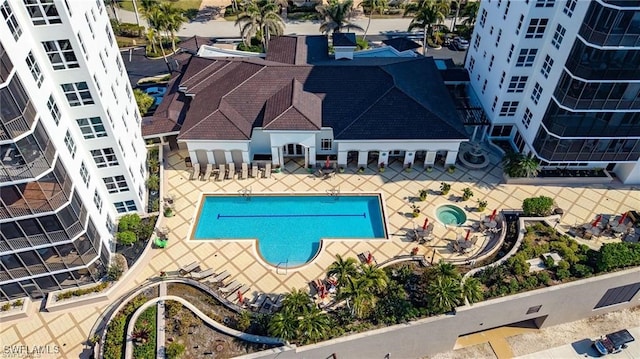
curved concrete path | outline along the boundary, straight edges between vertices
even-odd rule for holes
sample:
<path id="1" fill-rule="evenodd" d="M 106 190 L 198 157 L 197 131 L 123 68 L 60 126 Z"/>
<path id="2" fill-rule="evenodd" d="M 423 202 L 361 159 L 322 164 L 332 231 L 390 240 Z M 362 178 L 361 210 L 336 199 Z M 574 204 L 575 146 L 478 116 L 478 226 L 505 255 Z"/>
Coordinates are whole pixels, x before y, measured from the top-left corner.
<path id="1" fill-rule="evenodd" d="M 135 323 L 140 314 L 149 307 L 161 301 L 173 300 L 179 302 L 190 310 L 208 325 L 213 328 L 227 335 L 235 337 L 241 340 L 256 343 L 271 345 L 287 345 L 282 339 L 249 334 L 225 326 L 210 318 L 196 307 L 188 301 L 180 297 L 171 295 L 165 295 L 148 301 L 137 309 L 132 316 L 127 328 L 126 337 L 126 354 L 125 358 L 133 358 L 133 344 L 132 335 L 135 325 Z"/>

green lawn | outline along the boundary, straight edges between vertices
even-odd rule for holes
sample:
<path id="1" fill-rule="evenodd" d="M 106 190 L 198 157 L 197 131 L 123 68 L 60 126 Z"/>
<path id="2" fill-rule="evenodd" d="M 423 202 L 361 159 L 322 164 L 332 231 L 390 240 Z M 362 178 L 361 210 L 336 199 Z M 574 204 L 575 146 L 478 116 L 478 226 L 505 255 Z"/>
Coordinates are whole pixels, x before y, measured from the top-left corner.
<path id="1" fill-rule="evenodd" d="M 160 0 L 162 2 L 173 3 L 174 7 L 179 8 L 184 10 L 193 9 L 199 9 L 202 0 L 177 0 L 173 1 L 169 0 Z M 119 3 L 121 8 L 125 10 L 133 11 L 133 5 L 132 0 L 124 0 Z M 141 10 L 140 4 L 140 0 L 136 0 L 138 6 L 138 10 Z"/>

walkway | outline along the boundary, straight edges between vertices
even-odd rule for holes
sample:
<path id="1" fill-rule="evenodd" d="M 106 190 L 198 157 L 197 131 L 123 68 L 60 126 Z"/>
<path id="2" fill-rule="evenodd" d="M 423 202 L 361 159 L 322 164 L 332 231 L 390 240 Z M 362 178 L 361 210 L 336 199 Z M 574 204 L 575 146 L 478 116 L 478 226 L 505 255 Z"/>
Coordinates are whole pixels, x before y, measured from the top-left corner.
<path id="1" fill-rule="evenodd" d="M 160 299 L 157 303 L 157 325 L 156 344 L 157 352 L 156 359 L 165 359 L 165 326 L 166 328 L 165 319 L 165 301 Z M 159 297 L 167 297 L 167 287 L 166 282 L 161 282 L 159 285 Z"/>

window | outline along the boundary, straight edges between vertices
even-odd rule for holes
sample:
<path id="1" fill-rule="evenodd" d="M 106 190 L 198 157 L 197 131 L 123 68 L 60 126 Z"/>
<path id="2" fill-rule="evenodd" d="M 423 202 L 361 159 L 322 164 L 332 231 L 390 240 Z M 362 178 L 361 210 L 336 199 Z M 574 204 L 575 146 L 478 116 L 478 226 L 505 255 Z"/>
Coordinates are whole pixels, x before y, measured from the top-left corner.
<path id="1" fill-rule="evenodd" d="M 517 101 L 504 101 L 502 105 L 500 112 L 500 116 L 506 116 L 510 117 L 515 116 L 516 111 L 519 104 L 519 102 Z"/>
<path id="2" fill-rule="evenodd" d="M 321 150 L 326 151 L 332 150 L 332 139 L 321 139 Z"/>
<path id="3" fill-rule="evenodd" d="M 26 9 L 30 16 L 34 25 L 58 24 L 62 22 L 56 7 L 53 0 L 24 0 L 24 4 Z"/>
<path id="4" fill-rule="evenodd" d="M 524 15 L 521 14 L 516 30 L 516 35 L 519 35 L 519 33 L 521 29 L 524 19 Z"/>
<path id="5" fill-rule="evenodd" d="M 118 103 L 118 99 L 117 94 L 113 85 L 111 85 L 111 89 L 112 95 L 116 102 L 117 105 Z"/>
<path id="6" fill-rule="evenodd" d="M 118 161 L 114 152 L 112 148 L 105 148 L 101 149 L 98 149 L 90 151 L 96 164 L 98 168 L 110 167 L 119 165 Z"/>
<path id="7" fill-rule="evenodd" d="M 84 162 L 81 163 L 80 171 L 80 175 L 85 185 L 88 187 L 89 182 L 90 180 L 90 176 L 88 171 L 86 167 Z"/>
<path id="8" fill-rule="evenodd" d="M 106 223 L 105 222 L 106 227 L 110 233 L 112 233 L 116 230 L 115 225 L 109 214 L 107 214 Z"/>
<path id="9" fill-rule="evenodd" d="M 77 38 L 79 43 L 81 47 L 81 49 L 84 55 L 87 60 L 89 59 L 88 54 L 88 53 L 85 46 L 81 36 L 79 32 L 77 34 Z"/>
<path id="10" fill-rule="evenodd" d="M 506 74 L 503 70 L 499 83 L 499 88 L 502 88 L 502 86 L 504 82 Z"/>
<path id="11" fill-rule="evenodd" d="M 103 8 L 102 5 L 103 0 L 96 0 L 96 6 L 100 14 L 101 13 L 102 13 Z"/>
<path id="12" fill-rule="evenodd" d="M 509 63 L 512 57 L 514 50 L 514 46 L 515 45 L 511 44 L 510 50 L 509 50 L 507 58 L 507 63 Z"/>
<path id="13" fill-rule="evenodd" d="M 640 289 L 640 282 L 635 283 L 623 286 L 612 288 L 607 291 L 593 309 L 598 309 L 604 307 L 624 303 L 631 301 Z"/>
<path id="14" fill-rule="evenodd" d="M 119 56 L 116 56 L 116 61 L 117 67 L 119 71 L 120 75 L 123 75 L 123 67 Z"/>
<path id="15" fill-rule="evenodd" d="M 102 90 L 99 82 L 96 76 L 96 74 L 93 74 L 94 83 L 98 91 L 100 97 L 101 95 L 102 97 Z"/>
<path id="16" fill-rule="evenodd" d="M 114 205 L 115 208 L 118 213 L 124 213 L 134 211 L 138 210 L 137 209 L 135 205 L 135 202 L 131 200 L 127 200 L 129 201 L 119 202 L 115 202 Z"/>
<path id="17" fill-rule="evenodd" d="M 570 18 L 572 17 L 573 12 L 575 9 L 577 2 L 577 0 L 567 0 L 564 7 L 563 12 L 565 14 Z"/>
<path id="18" fill-rule="evenodd" d="M 110 26 L 108 23 L 105 28 L 105 29 L 107 36 L 110 45 L 113 46 L 113 34 L 112 36 Z"/>
<path id="19" fill-rule="evenodd" d="M 131 100 L 132 98 L 132 93 L 129 86 L 125 83 L 125 91 L 128 99 Z M 128 113 L 128 110 L 127 111 Z"/>
<path id="20" fill-rule="evenodd" d="M 40 69 L 38 64 L 33 55 L 32 51 L 30 51 L 26 59 L 26 62 L 35 81 L 38 87 L 40 87 L 43 81 L 43 76 Z"/>
<path id="21" fill-rule="evenodd" d="M 134 154 L 135 155 L 133 156 L 137 158 L 138 154 L 137 156 L 137 152 L 134 142 L 131 142 L 131 146 Z"/>
<path id="22" fill-rule="evenodd" d="M 103 124 L 100 117 L 92 117 L 90 118 L 82 118 L 76 120 L 81 131 L 85 139 L 90 139 L 103 137 L 107 137 L 107 133 Z"/>
<path id="23" fill-rule="evenodd" d="M 546 55 L 545 61 L 542 67 L 541 72 L 545 78 L 548 78 L 548 76 L 550 72 L 553 65 L 554 61 L 549 55 Z"/>
<path id="24" fill-rule="evenodd" d="M 76 83 L 72 83 L 62 84 L 61 86 L 70 106 L 73 107 L 84 105 L 94 104 L 91 94 L 86 83 L 87 82 L 78 82 Z"/>
<path id="25" fill-rule="evenodd" d="M 526 130 L 529 126 L 531 122 L 531 120 L 533 116 L 528 107 L 527 109 L 526 107 L 525 112 L 523 118 L 522 117 L 522 122 Z"/>
<path id="26" fill-rule="evenodd" d="M 562 25 L 558 24 L 552 40 L 552 44 L 557 48 L 558 50 L 563 40 L 566 30 Z"/>
<path id="27" fill-rule="evenodd" d="M 145 166 L 143 164 L 141 164 L 139 169 L 140 171 L 141 176 L 143 179 L 146 175 L 146 173 Z"/>
<path id="28" fill-rule="evenodd" d="M 475 60 L 473 56 L 471 56 L 469 63 L 469 71 L 472 72 L 473 72 L 474 67 L 475 63 Z"/>
<path id="29" fill-rule="evenodd" d="M 504 12 L 503 19 L 506 19 L 508 14 L 511 2 L 512 1 L 507 1 Z"/>
<path id="30" fill-rule="evenodd" d="M 104 68 L 105 73 L 107 73 L 107 69 L 105 60 L 103 55 L 102 52 L 97 53 L 99 54 L 99 58 L 101 62 L 102 66 L 103 70 Z"/>
<path id="31" fill-rule="evenodd" d="M 495 47 L 498 47 L 499 43 L 501 39 L 502 33 L 502 29 L 499 29 L 495 44 Z"/>
<path id="32" fill-rule="evenodd" d="M 76 149 L 75 141 L 73 139 L 69 131 L 67 131 L 65 135 L 64 141 L 67 148 L 73 159 L 75 157 Z"/>
<path id="33" fill-rule="evenodd" d="M 481 38 L 481 37 L 477 32 L 476 35 L 474 42 L 474 49 L 477 50 L 480 44 Z"/>
<path id="34" fill-rule="evenodd" d="M 121 175 L 117 176 L 109 177 L 102 178 L 109 193 L 117 193 L 129 191 L 129 189 L 125 177 Z"/>
<path id="35" fill-rule="evenodd" d="M 537 0 L 535 6 L 536 7 L 553 7 L 555 4 L 555 0 Z"/>
<path id="36" fill-rule="evenodd" d="M 128 131 L 128 127 L 125 115 L 123 114 L 121 118 L 122 118 L 122 120 L 124 127 L 127 133 Z"/>
<path id="37" fill-rule="evenodd" d="M 97 22 L 97 19 L 95 13 L 93 9 L 90 9 L 90 12 L 94 22 Z"/>
<path id="38" fill-rule="evenodd" d="M 59 70 L 73 68 L 78 68 L 79 66 L 78 62 L 70 42 L 69 40 L 58 40 L 56 41 L 50 41 L 42 42 L 45 51 L 51 63 L 54 70 Z"/>
<path id="39" fill-rule="evenodd" d="M 486 9 L 483 9 L 479 20 L 479 23 L 482 28 L 484 28 L 485 22 L 487 17 L 487 13 Z"/>
<path id="40" fill-rule="evenodd" d="M 134 107 L 134 111 L 133 109 L 135 119 L 138 126 L 140 125 L 140 117 L 138 111 L 137 112 L 135 108 Z"/>
<path id="41" fill-rule="evenodd" d="M 540 84 L 536 82 L 536 83 L 532 92 L 531 98 L 535 105 L 536 104 L 537 105 L 541 96 L 543 90 Z"/>
<path id="42" fill-rule="evenodd" d="M 527 310 L 526 314 L 529 314 L 538 313 L 542 307 L 542 305 L 539 305 L 531 307 Z"/>
<path id="43" fill-rule="evenodd" d="M 491 36 L 492 35 L 494 31 L 494 27 L 492 25 L 489 32 Z"/>
<path id="44" fill-rule="evenodd" d="M 8 2 L 8 0 L 4 0 L 0 5 L 0 12 L 3 16 L 8 27 L 13 36 L 14 40 L 18 40 L 22 33 L 22 31 Z"/>
<path id="45" fill-rule="evenodd" d="M 112 127 L 114 127 L 113 119 L 111 114 L 108 108 L 106 111 L 106 112 L 108 120 Z"/>
<path id="46" fill-rule="evenodd" d="M 88 27 L 93 38 L 95 39 L 95 34 L 93 29 L 92 24 L 89 17 L 88 12 L 85 12 L 85 17 Z"/>
<path id="47" fill-rule="evenodd" d="M 94 195 L 93 200 L 95 205 L 99 212 L 101 212 L 102 206 L 102 199 L 99 195 L 98 191 L 96 190 L 94 190 Z"/>
<path id="48" fill-rule="evenodd" d="M 492 54 L 491 58 L 488 68 L 489 73 L 492 69 L 493 64 L 494 62 L 495 56 L 493 55 Z"/>
<path id="49" fill-rule="evenodd" d="M 541 19 L 531 19 L 526 33 L 525 38 L 542 38 L 546 29 L 548 23 L 548 19 L 545 18 Z"/>
<path id="50" fill-rule="evenodd" d="M 68 2 L 68 0 L 64 0 L 64 4 L 70 16 L 71 14 L 72 16 L 72 12 Z"/>
<path id="51" fill-rule="evenodd" d="M 493 101 L 491 109 L 493 113 L 494 112 L 497 104 L 498 98 L 499 97 L 495 96 Z"/>
<path id="52" fill-rule="evenodd" d="M 512 76 L 509 84 L 507 92 L 510 93 L 519 93 L 523 92 L 526 85 L 527 79 L 528 81 L 528 76 Z"/>
<path id="53" fill-rule="evenodd" d="M 486 90 L 487 84 L 488 81 L 485 78 L 482 89 L 482 94 L 484 94 Z"/>
<path id="54" fill-rule="evenodd" d="M 120 140 L 118 140 L 118 144 L 121 152 L 124 156 L 125 152 L 124 154 L 124 148 Z"/>
<path id="55" fill-rule="evenodd" d="M 537 53 L 537 49 L 521 49 L 517 60 L 516 67 L 531 67 L 533 64 Z"/>
<path id="56" fill-rule="evenodd" d="M 60 120 L 61 116 L 59 109 L 52 95 L 50 95 L 47 104 L 47 106 L 54 121 L 56 125 L 58 125 Z"/>

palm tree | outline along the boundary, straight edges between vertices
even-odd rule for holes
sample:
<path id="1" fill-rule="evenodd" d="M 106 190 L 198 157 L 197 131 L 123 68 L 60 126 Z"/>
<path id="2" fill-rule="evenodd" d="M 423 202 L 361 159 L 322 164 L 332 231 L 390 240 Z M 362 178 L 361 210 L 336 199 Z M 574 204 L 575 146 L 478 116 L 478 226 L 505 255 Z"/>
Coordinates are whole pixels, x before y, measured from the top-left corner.
<path id="1" fill-rule="evenodd" d="M 477 17 L 480 5 L 480 1 L 474 1 L 472 2 L 467 2 L 467 3 L 463 9 L 463 15 L 467 17 L 463 22 L 463 24 L 472 28 L 475 24 Z"/>
<path id="2" fill-rule="evenodd" d="M 161 31 L 168 29 L 167 28 L 167 21 L 166 17 L 159 7 L 155 6 L 148 9 L 144 11 L 143 15 L 148 21 L 149 25 L 160 38 L 158 42 L 166 65 L 170 73 L 172 70 L 170 66 L 166 57 L 166 52 L 165 52 L 161 35 Z"/>
<path id="3" fill-rule="evenodd" d="M 483 293 L 481 284 L 479 280 L 472 277 L 465 280 L 462 286 L 462 296 L 471 304 L 481 301 L 483 298 Z"/>
<path id="4" fill-rule="evenodd" d="M 406 17 L 412 15 L 413 17 L 408 29 L 409 31 L 418 28 L 423 30 L 423 55 L 426 55 L 427 39 L 428 35 L 430 39 L 433 35 L 433 25 L 443 21 L 448 13 L 448 2 L 441 0 L 422 0 L 424 1 L 410 3 L 405 9 L 403 16 Z"/>
<path id="5" fill-rule="evenodd" d="M 185 23 L 186 19 L 183 15 L 181 10 L 174 7 L 172 3 L 162 3 L 159 7 L 160 10 L 164 15 L 165 30 L 170 33 L 171 38 L 172 42 L 172 49 L 174 53 L 176 51 L 175 34 L 181 27 Z"/>
<path id="6" fill-rule="evenodd" d="M 283 34 L 285 25 L 283 20 L 279 14 L 279 5 L 271 0 L 253 0 L 247 4 L 244 11 L 239 14 L 235 24 L 241 26 L 240 30 L 243 40 L 246 45 L 250 45 L 251 37 L 257 37 L 261 42 L 265 51 L 268 49 L 268 45 L 271 35 L 279 36 Z"/>
<path id="7" fill-rule="evenodd" d="M 324 338 L 326 334 L 329 331 L 331 322 L 327 314 L 321 311 L 314 306 L 309 312 L 303 315 L 298 318 L 298 337 L 310 342 L 315 342 Z"/>
<path id="8" fill-rule="evenodd" d="M 532 156 L 528 156 L 520 153 L 510 152 L 503 158 L 502 163 L 504 172 L 506 172 L 508 176 L 513 177 L 534 177 L 538 175 L 539 164 L 537 160 Z"/>
<path id="9" fill-rule="evenodd" d="M 373 13 L 377 11 L 381 15 L 388 4 L 388 0 L 365 0 L 359 4 L 364 8 L 362 9 L 369 8 L 369 13 L 367 25 L 364 31 L 363 38 L 362 36 L 363 41 L 366 39 L 367 33 L 371 23 Z"/>
<path id="10" fill-rule="evenodd" d="M 346 299 L 347 305 L 355 316 L 359 318 L 363 318 L 367 316 L 374 307 L 376 302 L 377 298 L 371 289 L 371 285 L 367 281 L 360 278 L 356 278 L 350 277 L 346 286 L 340 288 L 338 294 L 340 299 Z"/>
<path id="11" fill-rule="evenodd" d="M 337 0 L 329 0 L 329 4 L 316 6 L 316 9 L 320 14 L 324 20 L 320 27 L 320 31 L 325 34 L 332 33 L 338 33 L 344 30 L 354 30 L 365 31 L 361 27 L 349 21 L 353 11 L 353 0 L 345 0 L 341 1 Z"/>
<path id="12" fill-rule="evenodd" d="M 296 313 L 291 312 L 282 310 L 274 314 L 271 318 L 268 324 L 268 331 L 269 335 L 283 339 L 288 341 L 293 339 L 296 337 L 298 328 L 298 322 Z"/>
<path id="13" fill-rule="evenodd" d="M 387 286 L 389 282 L 388 276 L 384 270 L 375 266 L 367 264 L 362 264 L 360 267 L 360 273 L 358 276 L 358 280 L 363 281 L 365 285 L 374 293 L 381 293 Z"/>
<path id="14" fill-rule="evenodd" d="M 336 261 L 329 266 L 327 274 L 331 276 L 335 275 L 340 286 L 346 285 L 349 278 L 354 277 L 357 273 L 356 267 L 357 261 L 353 258 L 349 258 L 345 259 L 338 254 L 336 257 Z"/>
<path id="15" fill-rule="evenodd" d="M 462 291 L 459 280 L 447 277 L 438 277 L 428 285 L 427 290 L 429 298 L 428 299 L 428 306 L 431 311 L 435 313 L 443 313 L 451 311 L 454 307 L 460 303 Z"/>
<path id="16" fill-rule="evenodd" d="M 291 292 L 286 294 L 283 300 L 283 307 L 282 311 L 293 313 L 299 315 L 307 312 L 312 305 L 312 303 L 307 292 L 293 288 Z"/>
<path id="17" fill-rule="evenodd" d="M 450 263 L 443 260 L 440 260 L 436 266 L 432 268 L 436 277 L 447 278 L 453 278 L 451 279 L 459 278 L 459 274 L 456 269 L 454 265 Z"/>

